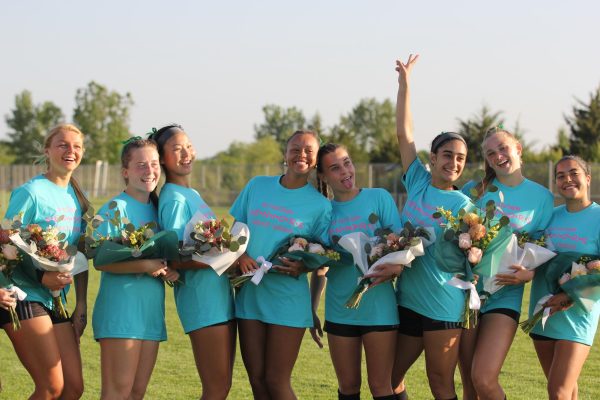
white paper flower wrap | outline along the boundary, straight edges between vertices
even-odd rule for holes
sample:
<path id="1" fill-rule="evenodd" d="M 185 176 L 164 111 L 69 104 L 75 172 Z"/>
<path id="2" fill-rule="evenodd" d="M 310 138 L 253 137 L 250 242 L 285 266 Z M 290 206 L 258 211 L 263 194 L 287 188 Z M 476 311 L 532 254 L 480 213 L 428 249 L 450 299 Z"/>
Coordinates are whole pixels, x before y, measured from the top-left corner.
<path id="1" fill-rule="evenodd" d="M 246 250 L 250 237 L 250 232 L 248 226 L 242 222 L 236 221 L 231 228 L 230 232 L 234 240 L 242 236 L 246 237 L 245 243 L 240 245 L 238 250 L 234 252 L 228 249 L 223 249 L 222 253 L 218 249 L 214 248 L 208 252 L 201 255 L 196 253 L 192 253 L 192 260 L 209 265 L 219 276 L 223 274 Z M 184 229 L 183 246 L 194 246 L 195 242 L 191 239 L 190 235 L 193 231 L 194 227 L 197 223 L 209 220 L 214 218 L 208 217 L 198 210 L 193 216 Z"/>

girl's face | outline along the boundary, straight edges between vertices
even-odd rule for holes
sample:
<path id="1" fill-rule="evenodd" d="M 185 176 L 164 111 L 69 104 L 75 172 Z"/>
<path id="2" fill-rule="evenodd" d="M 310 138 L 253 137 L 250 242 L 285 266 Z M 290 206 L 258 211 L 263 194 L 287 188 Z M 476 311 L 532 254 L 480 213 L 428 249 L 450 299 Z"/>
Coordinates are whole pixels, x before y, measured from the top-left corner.
<path id="1" fill-rule="evenodd" d="M 439 147 L 436 153 L 430 153 L 430 160 L 432 176 L 440 179 L 443 181 L 451 184 L 458 180 L 462 173 L 466 162 L 467 149 L 465 144 L 459 140 L 450 140 Z"/>
<path id="2" fill-rule="evenodd" d="M 588 199 L 588 193 L 591 180 L 591 176 L 586 174 L 579 163 L 577 161 L 568 159 L 559 163 L 556 167 L 555 181 L 557 189 L 562 197 L 568 200 L 573 199 Z"/>
<path id="3" fill-rule="evenodd" d="M 193 164 L 196 154 L 194 148 L 187 135 L 183 132 L 177 132 L 165 142 L 164 146 L 162 163 L 166 171 L 170 174 L 182 176 L 187 176 L 192 172 Z"/>
<path id="4" fill-rule="evenodd" d="M 49 147 L 44 150 L 45 154 L 47 157 L 49 165 L 49 169 L 61 174 L 67 173 L 71 173 L 80 165 L 84 151 L 82 134 L 67 130 L 62 130 L 51 139 Z"/>
<path id="5" fill-rule="evenodd" d="M 320 174 L 321 179 L 327 183 L 332 189 L 334 194 L 350 192 L 355 188 L 355 168 L 346 150 L 342 148 L 337 148 L 336 150 L 325 155 L 322 159 L 322 171 Z"/>
<path id="6" fill-rule="evenodd" d="M 316 138 L 310 134 L 299 134 L 294 136 L 288 144 L 285 155 L 285 160 L 288 166 L 288 171 L 290 171 L 297 175 L 307 175 L 316 165 L 316 157 L 319 145 Z"/>
<path id="7" fill-rule="evenodd" d="M 145 146 L 131 150 L 130 159 L 127 168 L 122 168 L 122 175 L 127 181 L 127 188 L 136 192 L 149 193 L 155 189 L 160 179 L 161 172 L 158 153 L 155 147 L 149 146 Z"/>
<path id="8" fill-rule="evenodd" d="M 511 137 L 500 132 L 489 136 L 484 142 L 483 147 L 483 151 L 485 159 L 490 166 L 495 172 L 497 176 L 508 176 L 521 168 L 521 156 L 522 148 L 520 144 Z"/>

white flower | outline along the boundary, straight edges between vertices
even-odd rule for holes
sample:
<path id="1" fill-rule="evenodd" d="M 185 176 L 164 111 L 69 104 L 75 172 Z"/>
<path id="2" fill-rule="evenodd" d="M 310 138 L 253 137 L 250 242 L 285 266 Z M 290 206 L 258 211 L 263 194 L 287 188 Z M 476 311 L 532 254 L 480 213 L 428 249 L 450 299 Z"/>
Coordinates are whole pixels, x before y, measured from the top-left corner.
<path id="1" fill-rule="evenodd" d="M 320 254 L 324 254 L 325 252 L 325 250 L 320 244 L 316 243 L 309 243 L 308 248 L 308 252 L 311 253 Z"/>
<path id="2" fill-rule="evenodd" d="M 372 247 L 371 250 L 369 257 L 372 259 L 377 257 L 381 257 L 383 254 L 384 245 L 383 244 L 379 244 L 377 245 Z"/>
<path id="3" fill-rule="evenodd" d="M 465 250 L 469 249 L 472 245 L 472 241 L 469 233 L 461 233 L 459 236 L 458 240 L 459 248 Z"/>
<path id="4" fill-rule="evenodd" d="M 304 251 L 304 247 L 300 244 L 298 243 L 294 243 L 293 245 L 289 247 L 288 252 L 297 251 Z"/>
<path id="5" fill-rule="evenodd" d="M 17 248 L 14 246 L 10 244 L 6 244 L 2 245 L 2 253 L 4 257 L 8 260 L 16 260 L 18 255 Z"/>
<path id="6" fill-rule="evenodd" d="M 559 279 L 558 283 L 560 284 L 558 285 L 562 285 L 571 279 L 571 277 L 569 273 L 564 273 Z"/>
<path id="7" fill-rule="evenodd" d="M 471 247 L 468 252 L 468 260 L 472 265 L 478 264 L 481 260 L 483 253 L 481 249 L 476 247 Z"/>

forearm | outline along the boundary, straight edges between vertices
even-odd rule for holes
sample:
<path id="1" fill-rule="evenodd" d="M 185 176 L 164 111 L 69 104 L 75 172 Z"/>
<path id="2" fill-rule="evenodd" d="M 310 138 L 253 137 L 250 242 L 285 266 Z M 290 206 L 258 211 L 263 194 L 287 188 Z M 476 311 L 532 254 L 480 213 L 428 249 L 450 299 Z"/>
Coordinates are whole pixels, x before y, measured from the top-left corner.
<path id="1" fill-rule="evenodd" d="M 325 287 L 327 278 L 323 274 L 319 274 L 319 270 L 312 272 L 311 277 L 310 285 L 311 303 L 313 312 L 316 312 L 318 308 L 323 291 Z"/>
<path id="2" fill-rule="evenodd" d="M 177 270 L 190 270 L 207 269 L 212 267 L 210 265 L 195 261 L 191 260 L 187 260 L 189 261 L 169 261 L 169 267 L 170 267 Z"/>
<path id="3" fill-rule="evenodd" d="M 85 271 L 75 275 L 74 279 L 76 299 L 76 304 L 84 306 L 88 305 L 87 304 L 87 300 L 88 278 L 88 271 Z"/>

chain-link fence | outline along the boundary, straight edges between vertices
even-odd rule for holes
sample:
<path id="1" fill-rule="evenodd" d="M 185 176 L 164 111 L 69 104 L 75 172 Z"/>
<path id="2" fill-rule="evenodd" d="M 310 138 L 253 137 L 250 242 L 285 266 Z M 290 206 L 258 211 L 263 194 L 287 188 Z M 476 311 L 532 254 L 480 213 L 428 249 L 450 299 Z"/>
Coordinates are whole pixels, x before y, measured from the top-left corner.
<path id="1" fill-rule="evenodd" d="M 207 203 L 213 206 L 227 207 L 231 205 L 243 187 L 255 175 L 275 175 L 283 173 L 283 166 L 278 164 L 220 165 L 200 162 L 196 162 L 192 175 L 192 186 L 199 191 Z M 74 174 L 89 198 L 108 199 L 123 190 L 124 185 L 120 166 L 99 162 L 94 165 L 81 165 Z M 357 187 L 379 187 L 387 189 L 401 207 L 404 203 L 406 192 L 401 180 L 403 171 L 399 164 L 355 164 Z M 11 190 L 44 171 L 44 167 L 28 165 L 0 165 L 0 204 L 6 205 Z M 525 164 L 523 170 L 526 177 L 553 190 L 553 163 Z M 481 165 L 468 164 L 457 185 L 461 185 L 473 177 L 476 171 L 481 169 Z M 600 202 L 600 187 L 592 178 L 591 193 L 593 201 Z M 592 164 L 592 176 L 600 176 L 600 163 Z M 561 197 L 555 196 L 557 205 Z"/>

